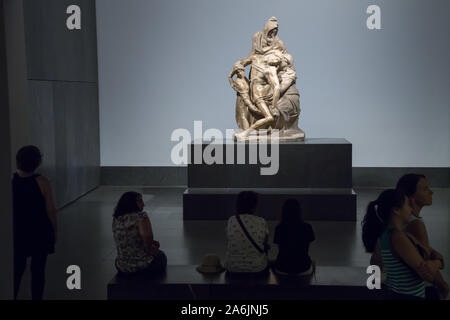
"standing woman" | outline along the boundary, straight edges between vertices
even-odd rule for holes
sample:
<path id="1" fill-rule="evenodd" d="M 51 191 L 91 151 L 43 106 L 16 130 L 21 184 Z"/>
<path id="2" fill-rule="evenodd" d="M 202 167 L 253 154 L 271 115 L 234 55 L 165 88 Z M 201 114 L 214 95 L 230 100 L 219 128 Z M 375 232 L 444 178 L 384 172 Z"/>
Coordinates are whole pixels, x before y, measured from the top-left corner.
<path id="1" fill-rule="evenodd" d="M 165 271 L 167 260 L 165 253 L 159 249 L 159 242 L 154 240 L 152 226 L 146 212 L 143 212 L 144 204 L 141 193 L 133 192 L 126 192 L 121 197 L 116 207 L 113 217 L 112 229 L 117 250 L 116 268 L 121 275 L 142 274 L 152 275 L 161 273 Z"/>
<path id="2" fill-rule="evenodd" d="M 47 258 L 48 254 L 54 253 L 54 247 L 56 239 L 57 222 L 56 219 L 56 211 L 53 199 L 50 181 L 45 177 L 40 175 L 35 172 L 42 162 L 42 156 L 40 150 L 34 146 L 25 146 L 19 150 L 16 156 L 17 171 L 14 175 L 12 183 L 13 191 L 14 248 L 14 297 L 16 300 L 20 286 L 21 280 L 27 264 L 27 258 L 31 257 L 32 300 L 42 300 L 45 284 L 45 271 Z"/>
<path id="3" fill-rule="evenodd" d="M 428 234 L 425 224 L 420 214 L 423 207 L 432 205 L 432 199 L 433 191 L 429 188 L 429 183 L 425 176 L 420 174 L 406 174 L 400 178 L 397 184 L 397 189 L 401 190 L 409 198 L 412 209 L 412 213 L 406 228 L 406 230 L 419 240 L 425 247 L 429 249 L 433 258 L 441 260 L 443 266 L 444 264 L 444 260 L 442 255 L 430 246 Z"/>
<path id="4" fill-rule="evenodd" d="M 377 199 L 369 204 L 363 221 L 362 234 L 363 242 L 367 252 L 373 253 L 378 241 L 381 253 L 383 268 L 386 273 L 386 279 L 384 283 L 387 288 L 388 299 L 425 299 L 425 280 L 431 283 L 438 288 L 441 298 L 446 298 L 449 289 L 447 284 L 443 281 L 439 271 L 442 266 L 441 260 L 431 259 L 427 251 L 414 236 L 404 231 L 409 221 L 412 211 L 407 197 L 399 190 L 390 189 L 382 192 Z"/>

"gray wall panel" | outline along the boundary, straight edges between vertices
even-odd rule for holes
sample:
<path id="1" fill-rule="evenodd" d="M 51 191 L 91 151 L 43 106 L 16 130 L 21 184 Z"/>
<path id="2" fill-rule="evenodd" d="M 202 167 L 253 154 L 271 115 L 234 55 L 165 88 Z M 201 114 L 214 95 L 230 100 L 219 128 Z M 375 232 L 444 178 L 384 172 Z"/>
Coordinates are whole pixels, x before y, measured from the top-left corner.
<path id="1" fill-rule="evenodd" d="M 28 96 L 26 74 L 26 60 L 25 49 L 26 45 L 24 31 L 23 2 L 15 0 L 4 0 L 5 12 L 5 29 L 7 62 L 9 105 L 10 128 L 11 148 L 12 148 L 11 157 L 12 171 L 15 167 L 15 152 L 22 146 L 29 143 L 30 131 L 30 116 L 28 112 Z"/>
<path id="2" fill-rule="evenodd" d="M 28 79 L 51 80 L 80 81 L 97 82 L 97 59 L 95 1 L 87 0 L 24 0 L 25 31 L 27 44 Z M 67 30 L 66 21 L 69 16 L 66 12 L 67 7 L 71 5 L 78 5 L 81 9 L 81 20 L 82 26 L 81 30 Z"/>
<path id="3" fill-rule="evenodd" d="M 1 235 L 0 248 L 2 255 L 2 261 L 11 262 L 13 259 L 12 210 L 11 199 L 11 152 L 9 119 L 7 73 L 4 21 L 3 1 L 0 1 L 0 147 L 2 151 L 0 157 L 0 202 L 2 205 L 2 210 L 0 210 L 0 233 Z M 13 298 L 13 274 L 12 263 L 0 263 L 0 300 Z"/>
<path id="4" fill-rule="evenodd" d="M 97 94 L 97 85 L 90 83 L 35 81 L 28 81 L 29 95 L 29 113 L 32 120 L 29 125 L 30 134 L 28 142 L 39 147 L 44 156 L 43 164 L 39 171 L 50 178 L 54 185 L 54 190 L 57 206 L 60 207 L 96 187 L 99 181 L 99 146 Z"/>
<path id="5" fill-rule="evenodd" d="M 30 125 L 30 143 L 39 147 L 44 156 L 42 167 L 40 168 L 40 172 L 48 177 L 51 181 L 55 181 L 56 176 L 55 143 L 54 109 L 53 96 L 53 86 L 52 82 L 36 81 L 28 81 L 29 102 L 28 107 L 31 120 Z"/>
<path id="6" fill-rule="evenodd" d="M 98 105 L 95 1 L 85 0 L 7 0 L 8 16 L 7 50 L 9 82 L 12 156 L 24 145 L 35 144 L 40 148 L 44 156 L 43 165 L 38 171 L 52 179 L 57 208 L 74 200 L 97 186 L 100 182 L 99 165 L 99 126 Z M 73 4 L 80 5 L 82 12 L 82 29 L 78 31 L 69 31 L 66 27 L 66 8 Z"/>
<path id="7" fill-rule="evenodd" d="M 56 201 L 58 206 L 61 204 L 65 204 L 68 199 L 70 198 L 67 192 L 67 176 L 68 166 L 66 146 L 66 110 L 64 106 L 64 100 L 62 101 L 56 97 L 54 92 L 54 97 L 53 97 L 55 105 L 54 111 L 55 111 L 53 120 L 55 129 L 55 169 L 57 173 L 58 177 L 54 183 L 54 189 Z"/>
<path id="8" fill-rule="evenodd" d="M 62 175 L 58 184 L 60 189 L 61 195 L 59 200 L 60 204 L 64 204 L 93 189 L 98 185 L 100 175 L 98 166 L 100 157 L 99 152 L 98 114 L 97 99 L 97 85 L 88 83 L 54 82 L 54 96 L 55 106 L 58 110 L 56 113 L 55 123 L 57 127 L 57 133 L 58 137 L 56 143 L 59 151 L 57 157 L 57 165 Z"/>

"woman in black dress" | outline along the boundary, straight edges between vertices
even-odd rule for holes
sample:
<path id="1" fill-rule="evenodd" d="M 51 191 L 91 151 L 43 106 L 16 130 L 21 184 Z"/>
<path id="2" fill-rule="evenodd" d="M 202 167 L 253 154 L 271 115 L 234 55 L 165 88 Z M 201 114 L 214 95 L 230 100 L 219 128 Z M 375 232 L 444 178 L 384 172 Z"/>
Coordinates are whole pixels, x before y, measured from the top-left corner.
<path id="1" fill-rule="evenodd" d="M 49 180 L 35 172 L 42 162 L 42 156 L 39 149 L 34 146 L 27 146 L 20 149 L 16 156 L 17 171 L 14 175 L 12 182 L 13 194 L 14 236 L 14 297 L 16 300 L 20 285 L 21 279 L 25 270 L 27 262 L 27 258 L 31 257 L 32 300 L 42 300 L 45 283 L 45 271 L 47 258 L 48 254 L 54 253 L 54 247 L 56 239 L 56 212 L 53 200 L 51 186 Z"/>
<path id="2" fill-rule="evenodd" d="M 274 242 L 279 248 L 279 252 L 274 267 L 275 273 L 283 275 L 311 275 L 314 271 L 314 265 L 308 253 L 310 243 L 315 240 L 314 232 L 310 224 L 304 222 L 302 216 L 301 207 L 297 200 L 293 199 L 288 199 L 283 206 L 280 224 L 275 228 Z"/>

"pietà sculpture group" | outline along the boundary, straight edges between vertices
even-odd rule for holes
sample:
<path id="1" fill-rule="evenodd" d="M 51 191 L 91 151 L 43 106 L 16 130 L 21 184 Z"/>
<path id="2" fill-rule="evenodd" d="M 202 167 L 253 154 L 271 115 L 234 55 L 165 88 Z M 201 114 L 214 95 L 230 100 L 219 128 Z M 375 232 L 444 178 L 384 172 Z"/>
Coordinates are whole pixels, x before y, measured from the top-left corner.
<path id="1" fill-rule="evenodd" d="M 296 87 L 296 73 L 293 62 L 293 57 L 288 53 L 284 44 L 278 37 L 278 18 L 272 17 L 264 24 L 264 29 L 253 36 L 251 52 L 248 57 L 240 60 L 235 63 L 229 75 L 229 81 L 233 89 L 237 92 L 236 107 L 236 118 L 238 129 L 234 135 L 237 140 L 247 140 L 258 137 L 259 130 L 265 130 L 270 133 L 277 129 L 278 139 L 283 140 L 304 140 L 306 134 L 298 126 L 298 120 L 300 113 L 299 91 Z M 245 76 L 245 67 L 250 66 L 249 80 Z"/>

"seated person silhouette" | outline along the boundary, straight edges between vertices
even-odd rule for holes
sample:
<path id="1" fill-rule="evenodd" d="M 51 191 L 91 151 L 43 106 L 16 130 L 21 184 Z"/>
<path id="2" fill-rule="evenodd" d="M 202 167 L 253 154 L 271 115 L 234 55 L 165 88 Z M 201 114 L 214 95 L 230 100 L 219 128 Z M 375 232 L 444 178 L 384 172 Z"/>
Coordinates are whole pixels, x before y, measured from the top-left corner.
<path id="1" fill-rule="evenodd" d="M 269 247 L 268 245 L 269 231 L 267 223 L 264 218 L 256 216 L 256 209 L 258 200 L 258 196 L 255 192 L 249 191 L 239 193 L 236 205 L 237 214 L 229 218 L 227 225 L 227 249 L 226 253 L 225 266 L 228 275 L 261 275 L 268 274 L 269 269 L 268 260 L 266 253 Z"/>
<path id="2" fill-rule="evenodd" d="M 154 240 L 152 226 L 146 212 L 143 212 L 144 204 L 142 199 L 142 195 L 136 192 L 127 192 L 122 195 L 115 209 L 113 217 L 112 229 L 117 250 L 117 256 L 115 264 L 118 271 L 119 275 L 141 275 L 139 274 L 152 275 L 159 274 L 164 272 L 167 264 L 167 259 L 165 253 L 159 249 L 159 242 Z"/>
<path id="3" fill-rule="evenodd" d="M 290 275 L 303 276 L 312 275 L 315 270 L 315 265 L 308 254 L 310 243 L 316 239 L 311 225 L 303 221 L 301 206 L 297 200 L 293 199 L 289 199 L 283 204 L 280 224 L 275 228 L 274 242 L 279 248 L 278 256 L 274 265 L 274 273 L 281 275 Z"/>

